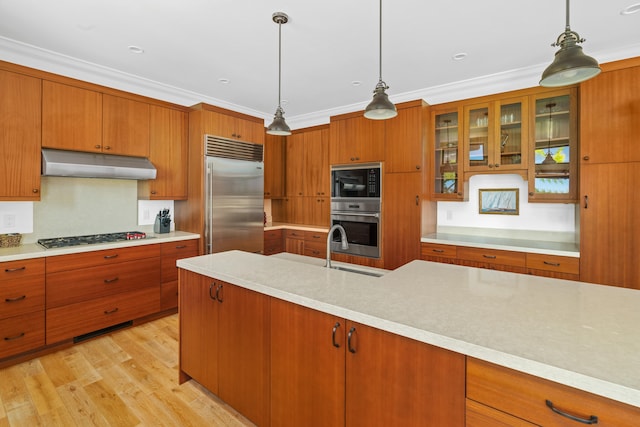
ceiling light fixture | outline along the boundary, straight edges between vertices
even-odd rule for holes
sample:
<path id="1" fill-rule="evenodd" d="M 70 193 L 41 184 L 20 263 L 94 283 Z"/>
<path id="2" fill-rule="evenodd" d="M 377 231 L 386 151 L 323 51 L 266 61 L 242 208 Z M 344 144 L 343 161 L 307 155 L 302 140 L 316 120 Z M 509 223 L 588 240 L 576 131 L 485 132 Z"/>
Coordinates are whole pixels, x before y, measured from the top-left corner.
<path id="1" fill-rule="evenodd" d="M 540 82 L 540 86 L 551 87 L 555 87 L 569 85 L 581 82 L 596 76 L 601 72 L 598 62 L 593 58 L 584 54 L 581 47 L 577 45 L 585 41 L 575 32 L 570 30 L 569 15 L 569 0 L 566 0 L 566 24 L 564 34 L 563 32 L 551 46 L 559 46 L 560 50 L 556 52 L 554 61 L 545 70 L 542 75 Z"/>
<path id="2" fill-rule="evenodd" d="M 269 126 L 267 129 L 267 134 L 273 135 L 286 136 L 291 135 L 291 131 L 284 118 L 284 111 L 281 106 L 281 28 L 282 24 L 286 24 L 288 21 L 288 16 L 282 12 L 275 12 L 272 16 L 273 21 L 278 24 L 279 43 L 278 68 L 278 106 L 275 113 L 273 122 Z"/>
<path id="3" fill-rule="evenodd" d="M 453 60 L 458 61 L 465 59 L 468 55 L 468 54 L 464 52 L 460 52 L 453 55 L 452 58 Z"/>
<path id="4" fill-rule="evenodd" d="M 640 3 L 636 3 L 625 8 L 619 13 L 622 15 L 630 15 L 636 13 L 640 11 Z"/>
<path id="5" fill-rule="evenodd" d="M 127 47 L 129 51 L 134 54 L 142 54 L 144 53 L 144 49 L 141 48 L 141 47 L 133 45 L 131 45 Z"/>
<path id="6" fill-rule="evenodd" d="M 380 0 L 379 23 L 379 80 L 373 92 L 374 94 L 373 98 L 365 110 L 364 116 L 369 119 L 380 120 L 389 119 L 397 116 L 397 111 L 395 105 L 391 103 L 385 90 L 389 88 L 382 79 L 382 0 Z"/>

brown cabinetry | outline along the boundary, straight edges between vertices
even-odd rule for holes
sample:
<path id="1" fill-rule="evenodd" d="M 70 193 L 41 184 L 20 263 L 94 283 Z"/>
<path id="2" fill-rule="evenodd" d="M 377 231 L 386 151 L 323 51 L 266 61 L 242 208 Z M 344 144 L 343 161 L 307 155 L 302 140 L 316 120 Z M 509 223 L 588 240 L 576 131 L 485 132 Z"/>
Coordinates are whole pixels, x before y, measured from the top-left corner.
<path id="1" fill-rule="evenodd" d="M 149 159 L 155 167 L 157 171 L 156 179 L 138 181 L 138 199 L 164 200 L 183 200 L 187 198 L 187 156 L 188 152 L 187 139 L 188 128 L 187 123 L 187 114 L 183 111 L 152 105 L 148 108 L 150 112 L 149 141 Z"/>
<path id="2" fill-rule="evenodd" d="M 270 255 L 282 252 L 284 251 L 283 231 L 281 228 L 276 230 L 269 230 L 264 232 L 264 255 Z"/>
<path id="3" fill-rule="evenodd" d="M 160 282 L 160 310 L 166 310 L 178 307 L 178 270 L 176 264 L 176 260 L 196 256 L 198 255 L 198 239 L 187 240 L 172 242 L 168 242 L 160 244 L 161 261 Z"/>
<path id="4" fill-rule="evenodd" d="M 270 313 L 269 298 L 264 295 L 180 269 L 180 359 L 181 383 L 191 377 L 200 383 L 257 425 L 269 425 L 270 381 L 269 359 L 270 347 L 269 319 Z"/>
<path id="5" fill-rule="evenodd" d="M 430 135 L 433 135 L 433 145 L 429 153 L 430 167 L 429 172 L 433 177 L 430 187 L 431 196 L 432 200 L 462 200 L 465 196 L 463 188 L 463 174 L 461 160 L 463 158 L 460 140 L 462 133 L 461 119 L 463 115 L 461 107 L 456 105 L 440 107 L 436 110 L 432 110 L 430 129 Z"/>
<path id="6" fill-rule="evenodd" d="M 304 246 L 304 255 L 320 258 L 326 258 L 326 250 L 327 232 L 305 231 L 304 234 L 305 241 Z"/>
<path id="7" fill-rule="evenodd" d="M 146 316 L 160 311 L 160 245 L 146 245 L 141 246 L 48 257 L 46 263 L 46 343 L 50 344 L 69 339 L 124 322 Z"/>
<path id="8" fill-rule="evenodd" d="M 384 121 L 372 120 L 365 118 L 361 112 L 339 116 L 331 117 L 330 128 L 330 143 L 329 156 L 331 165 L 357 163 L 376 162 L 384 160 L 385 125 Z"/>
<path id="9" fill-rule="evenodd" d="M 594 424 L 601 426 L 634 427 L 640 417 L 640 408 L 630 406 L 566 386 L 469 357 L 467 357 L 467 397 L 471 402 L 475 414 L 481 414 L 485 419 L 494 420 L 493 424 L 477 423 L 478 415 L 468 418 L 467 426 L 500 425 L 499 421 L 505 423 L 502 413 L 528 421 L 535 425 L 551 426 L 555 425 Z M 529 424 L 505 424 L 507 425 L 527 425 Z"/>
<path id="10" fill-rule="evenodd" d="M 102 151 L 109 154 L 126 155 L 141 157 L 149 157 L 149 104 L 103 93 L 102 98 L 103 102 Z"/>
<path id="11" fill-rule="evenodd" d="M 524 252 L 520 252 L 490 249 L 466 247 L 457 247 L 457 254 L 460 265 L 485 268 L 522 273 L 526 273 L 526 256 Z"/>
<path id="12" fill-rule="evenodd" d="M 284 165 L 285 163 L 285 137 L 272 135 L 265 135 L 264 154 L 264 192 L 265 198 L 279 198 L 285 195 L 284 189 L 285 179 Z"/>
<path id="13" fill-rule="evenodd" d="M 0 70 L 0 118 L 0 151 L 2 155 L 0 159 L 0 201 L 35 201 L 40 200 L 41 116 L 41 80 L 12 72 Z"/>
<path id="14" fill-rule="evenodd" d="M 0 359 L 7 358 L 45 345 L 45 261 L 43 257 L 38 259 L 4 262 L 0 263 Z"/>
<path id="15" fill-rule="evenodd" d="M 305 254 L 304 247 L 305 249 L 304 231 L 291 229 L 285 229 L 284 233 L 285 235 L 285 252 L 301 255 Z"/>
<path id="16" fill-rule="evenodd" d="M 529 274 L 541 276 L 573 280 L 579 280 L 580 270 L 580 258 L 576 257 L 572 257 L 531 253 L 526 253 L 526 266 Z"/>
<path id="17" fill-rule="evenodd" d="M 384 149 L 385 173 L 412 172 L 423 170 L 423 147 L 426 142 L 426 128 L 427 118 L 424 116 L 428 113 L 422 100 L 398 105 L 397 108 L 398 114 L 394 119 L 385 121 L 385 136 Z"/>

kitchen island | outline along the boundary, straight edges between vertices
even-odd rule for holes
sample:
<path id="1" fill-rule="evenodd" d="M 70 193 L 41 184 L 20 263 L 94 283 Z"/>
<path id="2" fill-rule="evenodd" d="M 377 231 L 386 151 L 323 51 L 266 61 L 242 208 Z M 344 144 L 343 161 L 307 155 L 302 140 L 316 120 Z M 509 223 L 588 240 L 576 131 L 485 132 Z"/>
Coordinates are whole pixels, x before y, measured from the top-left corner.
<path id="1" fill-rule="evenodd" d="M 640 293 L 634 290 L 422 261 L 414 261 L 380 277 L 328 269 L 303 262 L 235 251 L 178 260 L 178 267 L 207 277 L 217 279 L 257 293 L 349 320 L 400 336 L 561 384 L 640 408 Z"/>

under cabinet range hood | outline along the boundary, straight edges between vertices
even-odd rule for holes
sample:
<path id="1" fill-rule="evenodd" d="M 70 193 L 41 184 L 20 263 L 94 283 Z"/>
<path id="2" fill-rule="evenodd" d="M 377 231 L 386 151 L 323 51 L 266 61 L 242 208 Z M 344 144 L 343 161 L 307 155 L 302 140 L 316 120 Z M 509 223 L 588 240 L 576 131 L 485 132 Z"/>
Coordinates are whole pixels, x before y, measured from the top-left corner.
<path id="1" fill-rule="evenodd" d="M 104 178 L 142 180 L 155 179 L 157 170 L 147 158 L 116 155 L 109 155 L 98 153 L 79 152 L 53 149 L 42 149 L 42 176 L 49 176 Z"/>

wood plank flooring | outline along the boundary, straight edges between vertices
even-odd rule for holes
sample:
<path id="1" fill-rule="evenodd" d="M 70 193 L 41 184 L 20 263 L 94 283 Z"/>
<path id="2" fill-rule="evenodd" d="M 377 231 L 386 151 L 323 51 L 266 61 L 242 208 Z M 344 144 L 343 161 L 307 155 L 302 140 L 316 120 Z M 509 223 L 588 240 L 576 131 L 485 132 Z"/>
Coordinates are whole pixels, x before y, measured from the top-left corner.
<path id="1" fill-rule="evenodd" d="M 250 422 L 194 381 L 178 385 L 178 315 L 176 314 L 76 345 L 66 349 L 0 370 L 0 427 L 49 426 L 236 426 L 254 426 Z"/>

